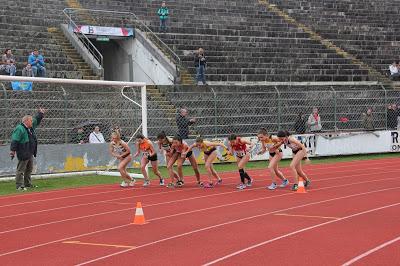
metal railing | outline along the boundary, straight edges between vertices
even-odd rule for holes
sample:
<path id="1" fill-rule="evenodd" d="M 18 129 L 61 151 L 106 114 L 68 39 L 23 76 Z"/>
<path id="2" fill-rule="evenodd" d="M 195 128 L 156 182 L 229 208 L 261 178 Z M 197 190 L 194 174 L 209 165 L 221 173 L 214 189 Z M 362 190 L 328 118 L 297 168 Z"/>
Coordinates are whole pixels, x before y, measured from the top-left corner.
<path id="1" fill-rule="evenodd" d="M 103 56 L 101 53 L 85 34 L 81 33 L 75 35 L 77 36 L 77 37 L 84 46 L 98 63 L 100 68 L 104 70 L 103 63 Z M 74 21 L 71 15 L 73 14 L 73 10 L 68 8 L 67 8 L 63 10 L 63 14 L 64 14 L 67 20 L 67 24 L 70 28 L 74 29 L 78 29 L 78 26 Z M 103 70 L 102 72 L 102 76 L 104 76 Z"/>
<path id="2" fill-rule="evenodd" d="M 129 22 L 136 28 L 140 30 L 145 33 L 148 39 L 150 40 L 175 64 L 177 73 L 179 75 L 182 65 L 181 58 L 165 43 L 160 39 L 158 35 L 151 30 L 144 22 L 139 19 L 135 13 L 131 12 L 114 11 L 106 10 L 87 9 L 71 8 L 67 8 L 62 11 L 66 14 L 71 14 L 72 16 L 65 15 L 70 19 L 73 16 L 75 17 L 82 16 L 88 16 L 88 15 L 96 21 L 96 18 L 99 17 L 99 21 L 102 21 L 102 23 L 107 23 L 106 18 L 110 18 L 116 21 L 118 21 L 119 27 L 124 26 Z"/>

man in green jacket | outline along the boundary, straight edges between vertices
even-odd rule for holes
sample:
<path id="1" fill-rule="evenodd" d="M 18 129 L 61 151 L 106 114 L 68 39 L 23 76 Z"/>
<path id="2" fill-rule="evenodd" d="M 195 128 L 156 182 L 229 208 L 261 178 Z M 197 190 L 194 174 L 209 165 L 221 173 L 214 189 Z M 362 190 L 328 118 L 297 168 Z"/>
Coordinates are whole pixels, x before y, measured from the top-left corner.
<path id="1" fill-rule="evenodd" d="M 31 179 L 31 175 L 33 168 L 33 157 L 36 157 L 37 153 L 37 140 L 35 132 L 36 127 L 38 126 L 43 118 L 45 111 L 43 108 L 39 108 L 38 114 L 34 118 L 28 114 L 22 118 L 22 123 L 18 124 L 14 130 L 11 139 L 10 156 L 12 160 L 17 154 L 18 162 L 16 174 L 16 186 L 17 190 L 26 190 L 26 188 L 32 188 L 37 187 L 32 184 Z"/>
<path id="2" fill-rule="evenodd" d="M 169 11 L 167 7 L 166 8 L 166 3 L 164 0 L 162 3 L 162 6 L 158 9 L 157 14 L 159 16 L 160 20 L 160 31 L 162 32 L 166 32 L 167 28 L 166 23 L 166 21 L 169 15 Z"/>

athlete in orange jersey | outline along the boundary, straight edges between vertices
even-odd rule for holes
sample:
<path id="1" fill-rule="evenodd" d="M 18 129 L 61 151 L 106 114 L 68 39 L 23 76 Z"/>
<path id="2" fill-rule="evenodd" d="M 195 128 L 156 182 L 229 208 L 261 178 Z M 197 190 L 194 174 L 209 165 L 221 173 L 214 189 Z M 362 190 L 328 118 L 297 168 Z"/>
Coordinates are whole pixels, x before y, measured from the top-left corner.
<path id="1" fill-rule="evenodd" d="M 278 187 L 276 181 L 276 176 L 282 180 L 282 184 L 278 186 L 284 189 L 289 183 L 288 179 L 286 179 L 278 167 L 279 162 L 282 158 L 283 154 L 281 149 L 279 148 L 280 144 L 280 140 L 276 137 L 272 137 L 272 136 L 268 134 L 267 130 L 265 128 L 261 128 L 258 132 L 257 136 L 262 146 L 262 150 L 257 154 L 262 154 L 268 151 L 269 153 L 269 162 L 268 169 L 269 169 L 272 181 L 271 185 L 266 188 L 271 189 L 269 190 L 274 190 Z"/>
<path id="2" fill-rule="evenodd" d="M 198 185 L 203 187 L 203 184 L 200 179 L 200 174 L 198 169 L 198 165 L 192 151 L 188 152 L 186 151 L 189 149 L 188 145 L 184 142 L 181 137 L 175 136 L 172 141 L 171 149 L 174 151 L 169 161 L 167 166 L 171 180 L 171 182 L 167 186 L 171 188 L 175 186 L 173 183 L 174 179 L 174 175 L 173 166 L 176 161 L 177 165 L 178 175 L 179 179 L 176 185 L 180 187 L 184 185 L 183 174 L 183 164 L 186 159 L 188 159 L 195 173 Z"/>
<path id="3" fill-rule="evenodd" d="M 150 181 L 146 170 L 146 166 L 150 161 L 152 168 L 154 174 L 159 177 L 159 182 L 160 186 L 164 186 L 164 180 L 161 175 L 161 174 L 158 169 L 158 161 L 157 154 L 151 141 L 143 136 L 142 134 L 138 134 L 136 137 L 136 145 L 137 151 L 134 155 L 134 157 L 137 157 L 141 151 L 143 155 L 141 159 L 141 171 L 144 177 L 144 182 L 143 186 L 146 187 L 150 185 Z"/>

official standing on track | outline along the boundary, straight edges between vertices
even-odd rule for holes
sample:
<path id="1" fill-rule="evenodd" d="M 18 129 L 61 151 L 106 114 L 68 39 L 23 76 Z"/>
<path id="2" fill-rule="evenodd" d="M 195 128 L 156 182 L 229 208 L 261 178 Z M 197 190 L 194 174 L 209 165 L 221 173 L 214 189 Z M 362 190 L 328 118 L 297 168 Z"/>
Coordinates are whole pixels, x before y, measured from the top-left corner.
<path id="1" fill-rule="evenodd" d="M 27 115 L 22 118 L 22 123 L 18 124 L 14 130 L 11 137 L 10 156 L 12 160 L 17 154 L 18 162 L 16 173 L 16 189 L 25 191 L 28 188 L 35 188 L 38 186 L 34 186 L 31 181 L 31 175 L 33 168 L 33 157 L 36 157 L 37 153 L 37 140 L 35 130 L 40 123 L 44 116 L 45 109 L 39 108 L 38 114 L 34 117 Z"/>

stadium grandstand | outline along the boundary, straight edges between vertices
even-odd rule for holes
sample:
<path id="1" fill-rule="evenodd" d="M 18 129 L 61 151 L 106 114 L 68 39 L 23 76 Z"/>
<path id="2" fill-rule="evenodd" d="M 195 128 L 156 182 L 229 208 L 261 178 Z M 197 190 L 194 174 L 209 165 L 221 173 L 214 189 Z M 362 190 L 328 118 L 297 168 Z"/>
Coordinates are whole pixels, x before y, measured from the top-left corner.
<path id="1" fill-rule="evenodd" d="M 400 4 L 392 0 L 107 0 L 1 0 L 0 21 L 0 232 L 3 240 L 0 246 L 0 265 L 6 265 L 353 265 L 400 265 L 399 237 L 400 67 Z"/>

